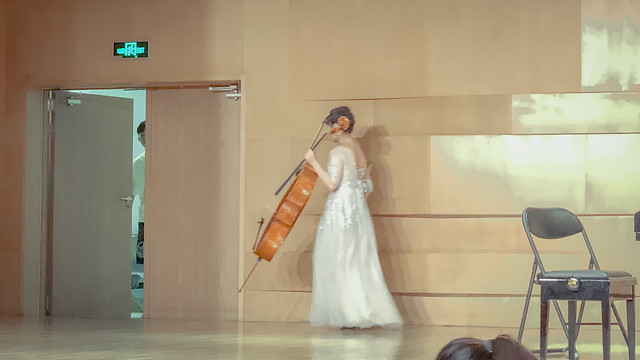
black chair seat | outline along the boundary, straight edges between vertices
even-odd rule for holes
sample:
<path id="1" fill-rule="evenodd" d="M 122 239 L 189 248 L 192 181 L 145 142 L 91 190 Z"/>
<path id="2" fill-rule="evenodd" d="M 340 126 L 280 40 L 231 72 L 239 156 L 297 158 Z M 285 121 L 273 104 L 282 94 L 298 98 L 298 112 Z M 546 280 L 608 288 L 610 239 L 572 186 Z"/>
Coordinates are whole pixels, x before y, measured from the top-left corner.
<path id="1" fill-rule="evenodd" d="M 551 279 L 564 279 L 572 277 L 580 279 L 586 279 L 595 280 L 599 279 L 606 280 L 614 278 L 620 278 L 627 277 L 632 278 L 635 282 L 635 278 L 629 273 L 625 271 L 615 270 L 555 270 L 553 271 L 549 271 L 545 273 L 539 273 L 537 276 L 538 280 Z"/>

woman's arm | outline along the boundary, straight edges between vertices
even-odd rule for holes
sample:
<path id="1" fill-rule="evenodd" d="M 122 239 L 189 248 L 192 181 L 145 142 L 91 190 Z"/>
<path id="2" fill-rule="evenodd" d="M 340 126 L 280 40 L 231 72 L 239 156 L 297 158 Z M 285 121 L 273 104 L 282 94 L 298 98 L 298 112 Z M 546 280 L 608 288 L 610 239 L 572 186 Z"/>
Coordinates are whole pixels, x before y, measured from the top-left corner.
<path id="1" fill-rule="evenodd" d="M 311 165 L 312 165 L 314 169 L 323 183 L 327 186 L 330 191 L 334 191 L 337 186 L 337 182 L 332 181 L 331 176 L 319 163 L 316 158 L 314 153 L 312 150 L 308 150 L 305 156 L 306 161 Z M 342 172 L 342 167 L 340 162 L 337 167 L 337 173 L 335 178 L 340 180 Z"/>
<path id="2" fill-rule="evenodd" d="M 366 178 L 362 180 L 361 179 L 360 184 L 363 189 L 365 200 L 367 200 L 373 190 L 373 184 L 371 179 L 367 178 Z"/>

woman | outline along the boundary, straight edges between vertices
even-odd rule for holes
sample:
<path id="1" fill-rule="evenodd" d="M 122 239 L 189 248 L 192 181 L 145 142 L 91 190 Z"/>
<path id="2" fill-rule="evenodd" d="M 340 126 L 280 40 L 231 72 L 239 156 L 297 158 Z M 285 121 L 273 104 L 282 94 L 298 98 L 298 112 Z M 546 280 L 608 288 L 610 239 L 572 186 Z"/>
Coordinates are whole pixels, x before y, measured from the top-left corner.
<path id="1" fill-rule="evenodd" d="M 503 334 L 494 339 L 485 341 L 474 338 L 459 338 L 451 341 L 441 350 L 436 359 L 437 360 L 536 360 L 536 358 L 532 353 L 510 336 Z"/>
<path id="2" fill-rule="evenodd" d="M 363 152 L 356 140 L 350 136 L 356 121 L 348 107 L 342 106 L 332 110 L 324 121 L 332 130 L 328 138 L 338 145 L 331 151 L 327 171 L 318 162 L 310 149 L 305 156 L 308 163 L 313 166 L 320 179 L 331 190 L 318 226 L 313 255 L 313 275 L 312 302 L 309 320 L 312 326 L 330 326 L 344 328 L 366 328 L 389 325 L 402 326 L 402 319 L 385 282 L 380 263 L 372 219 L 364 195 L 374 190 L 370 180 L 364 178 L 367 162 Z"/>

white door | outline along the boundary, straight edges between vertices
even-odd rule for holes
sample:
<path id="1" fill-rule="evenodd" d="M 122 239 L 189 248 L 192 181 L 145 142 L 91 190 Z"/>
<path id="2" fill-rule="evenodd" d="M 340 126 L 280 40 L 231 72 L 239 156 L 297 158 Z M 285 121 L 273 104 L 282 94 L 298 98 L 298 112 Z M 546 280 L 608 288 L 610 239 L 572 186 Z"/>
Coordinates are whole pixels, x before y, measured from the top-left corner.
<path id="1" fill-rule="evenodd" d="M 53 161 L 53 213 L 52 274 L 51 315 L 58 317 L 104 318 L 130 318 L 131 306 L 131 200 L 131 187 L 133 100 L 129 99 L 55 91 L 55 133 Z"/>

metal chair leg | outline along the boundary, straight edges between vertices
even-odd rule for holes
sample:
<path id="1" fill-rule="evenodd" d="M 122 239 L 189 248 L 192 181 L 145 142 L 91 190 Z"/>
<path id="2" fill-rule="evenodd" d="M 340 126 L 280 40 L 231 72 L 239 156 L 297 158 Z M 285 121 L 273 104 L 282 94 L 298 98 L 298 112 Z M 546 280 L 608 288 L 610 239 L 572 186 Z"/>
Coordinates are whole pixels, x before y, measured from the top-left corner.
<path id="1" fill-rule="evenodd" d="M 569 337 L 568 345 L 569 349 L 569 360 L 576 360 L 576 301 L 570 300 L 568 303 L 568 317 L 569 325 L 568 323 Z"/>
<path id="2" fill-rule="evenodd" d="M 580 309 L 577 321 L 576 334 L 576 339 L 579 337 L 583 316 L 586 303 L 587 302 L 583 300 L 581 303 Z"/>
<path id="3" fill-rule="evenodd" d="M 625 341 L 625 343 L 628 343 L 628 336 L 620 316 L 618 312 L 614 302 L 612 300 L 611 302 L 611 309 L 613 310 L 613 314 L 614 314 L 618 325 Z"/>
<path id="4" fill-rule="evenodd" d="M 603 356 L 603 360 L 610 360 L 610 349 L 611 345 L 610 332 L 611 317 L 610 304 L 610 300 L 608 296 L 601 300 L 602 322 L 602 334 Z"/>
<path id="5" fill-rule="evenodd" d="M 626 300 L 627 320 L 627 327 L 628 333 L 627 344 L 628 348 L 629 360 L 635 360 L 635 311 L 634 300 L 633 298 L 629 300 Z"/>
<path id="6" fill-rule="evenodd" d="M 522 341 L 522 338 L 529 307 L 533 288 L 536 271 L 538 266 L 536 261 L 534 260 L 528 289 L 522 316 L 517 340 L 520 342 Z"/>
<path id="7" fill-rule="evenodd" d="M 567 326 L 567 322 L 565 321 L 564 317 L 557 300 L 555 298 L 552 302 L 556 311 L 568 342 L 570 337 L 569 335 L 569 331 Z"/>
<path id="8" fill-rule="evenodd" d="M 547 337 L 548 333 L 549 311 L 549 301 L 547 297 L 543 293 L 541 296 L 540 328 L 540 360 L 546 360 L 547 350 Z"/>

